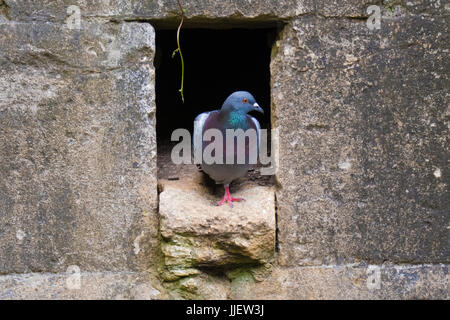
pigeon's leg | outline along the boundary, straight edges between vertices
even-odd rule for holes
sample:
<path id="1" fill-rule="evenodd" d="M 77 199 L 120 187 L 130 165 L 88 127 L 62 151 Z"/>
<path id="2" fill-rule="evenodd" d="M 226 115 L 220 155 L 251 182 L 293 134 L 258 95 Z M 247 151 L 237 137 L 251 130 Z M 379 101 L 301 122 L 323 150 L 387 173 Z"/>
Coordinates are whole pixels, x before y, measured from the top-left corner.
<path id="1" fill-rule="evenodd" d="M 229 185 L 224 185 L 225 191 L 225 193 L 222 199 L 217 205 L 220 206 L 226 202 L 231 206 L 229 207 L 233 207 L 232 201 L 233 202 L 239 202 L 245 200 L 242 198 L 235 198 L 231 196 L 229 189 Z"/>

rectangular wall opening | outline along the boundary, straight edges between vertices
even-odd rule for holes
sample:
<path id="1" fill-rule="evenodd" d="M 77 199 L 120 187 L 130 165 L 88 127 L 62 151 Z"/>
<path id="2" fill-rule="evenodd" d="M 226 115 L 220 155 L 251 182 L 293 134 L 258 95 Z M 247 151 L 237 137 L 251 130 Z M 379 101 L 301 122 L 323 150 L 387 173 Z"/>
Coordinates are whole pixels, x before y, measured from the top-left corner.
<path id="1" fill-rule="evenodd" d="M 173 51 L 177 48 L 176 39 L 176 29 L 156 30 L 156 53 L 155 57 L 156 79 L 157 130 L 158 150 L 158 179 L 180 180 L 188 177 L 197 169 L 195 165 L 174 165 L 170 158 L 171 149 L 176 143 L 169 140 L 174 129 L 181 128 L 188 129 L 192 134 L 194 120 L 197 115 L 203 112 L 220 109 L 224 101 L 232 92 L 240 90 L 249 91 L 264 110 L 264 115 L 258 114 L 251 114 L 259 120 L 262 128 L 270 129 L 270 63 L 272 47 L 277 35 L 277 28 L 265 28 L 249 29 L 243 28 L 221 29 L 200 29 L 194 28 L 181 30 L 181 47 L 185 62 L 184 101 L 183 104 L 179 92 L 181 77 L 181 63 L 178 55 L 172 58 Z M 255 180 L 260 185 L 270 185 L 274 182 L 271 176 L 260 176 L 255 172 L 249 172 L 247 179 Z"/>

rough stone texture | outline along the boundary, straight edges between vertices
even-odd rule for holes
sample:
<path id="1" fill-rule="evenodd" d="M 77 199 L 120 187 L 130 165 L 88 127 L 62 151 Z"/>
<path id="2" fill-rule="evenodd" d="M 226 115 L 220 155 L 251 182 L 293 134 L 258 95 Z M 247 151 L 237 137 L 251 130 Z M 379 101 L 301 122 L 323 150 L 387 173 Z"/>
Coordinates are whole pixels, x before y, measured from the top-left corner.
<path id="1" fill-rule="evenodd" d="M 202 1 L 183 1 L 183 6 L 186 10 L 187 25 L 198 22 L 209 23 L 217 23 L 218 19 L 225 19 L 221 22 L 235 22 L 240 20 L 277 21 L 294 17 L 299 15 L 316 13 L 324 15 L 339 16 L 366 16 L 366 8 L 374 1 L 368 0 L 321 1 L 307 0 L 236 0 L 226 1 L 204 0 Z M 91 1 L 79 1 L 75 4 L 80 7 L 83 18 L 88 19 L 102 17 L 108 19 L 132 19 L 141 20 L 150 19 L 157 22 L 163 20 L 172 24 L 179 18 L 179 8 L 176 0 L 153 1 L 133 0 L 93 0 Z M 22 0 L 4 0 L 8 8 L 8 14 L 11 19 L 22 21 L 41 21 L 64 22 L 68 16 L 67 8 L 75 3 L 70 0 L 53 1 L 49 0 L 34 1 Z"/>
<path id="2" fill-rule="evenodd" d="M 231 287 L 230 286 L 230 281 L 224 277 L 218 277 L 213 275 L 209 275 L 205 273 L 202 273 L 193 277 L 184 277 L 169 283 L 165 283 L 168 293 L 170 299 L 191 299 L 199 300 L 203 299 L 214 300 L 222 300 L 229 299 Z"/>
<path id="3" fill-rule="evenodd" d="M 165 182 L 159 199 L 160 229 L 163 240 L 161 247 L 168 273 L 165 277 L 170 280 L 174 278 L 200 273 L 198 268 L 229 268 L 240 265 L 263 264 L 268 263 L 273 256 L 275 248 L 275 213 L 274 192 L 272 188 L 252 185 L 244 186 L 234 192 L 234 196 L 246 198 L 245 202 L 237 203 L 231 209 L 227 204 L 220 207 L 215 205 L 218 200 L 217 196 L 208 194 L 205 188 L 195 183 L 175 183 Z"/>
<path id="4" fill-rule="evenodd" d="M 58 300 L 65 299 L 86 299 L 90 300 L 105 299 L 119 300 L 124 299 L 148 300 L 166 298 L 161 287 L 145 273 L 129 272 L 105 272 L 89 273 L 83 272 L 75 277 L 73 273 L 67 273 L 51 274 L 47 273 L 17 274 L 5 276 L 0 276 L 0 300 L 35 299 L 49 300 L 54 299 Z M 155 287 L 152 283 L 156 283 Z"/>
<path id="5" fill-rule="evenodd" d="M 141 300 L 158 299 L 323 299 L 434 299 L 438 297 L 442 299 L 449 299 L 449 285 L 448 266 L 442 265 L 332 265 L 328 266 L 298 267 L 288 267 L 274 268 L 269 275 L 261 279 L 247 272 L 239 272 L 226 278 L 222 278 L 204 274 L 197 276 L 183 278 L 169 285 L 170 295 L 164 293 L 165 289 L 159 285 L 157 280 L 145 273 L 126 272 L 80 273 L 79 282 L 73 278 L 73 274 L 50 274 L 46 273 L 32 274 L 14 274 L 0 277 L 0 299 L 137 299 Z"/>
<path id="6" fill-rule="evenodd" d="M 347 264 L 349 265 L 333 265 L 290 267 L 274 267 L 267 269 L 261 268 L 261 270 L 240 268 L 227 272 L 225 282 L 220 277 L 203 274 L 182 278 L 168 286 L 170 298 L 196 299 L 271 300 L 281 300 L 290 299 L 309 300 L 324 299 L 328 300 L 341 299 L 367 299 L 371 300 L 384 299 L 449 299 L 449 282 L 448 265 L 390 265 Z M 211 290 L 212 286 L 216 290 Z"/>
<path id="7" fill-rule="evenodd" d="M 284 266 L 338 264 L 362 261 L 380 264 L 386 261 L 393 263 L 448 263 L 450 259 L 448 240 L 449 229 L 448 162 L 448 78 L 449 70 L 448 47 L 448 15 L 433 11 L 417 14 L 401 7 L 392 13 L 388 10 L 384 12 L 380 30 L 368 30 L 365 21 L 307 16 L 296 19 L 284 29 L 275 49 L 271 68 L 272 72 L 273 126 L 280 129 L 280 167 L 276 177 L 281 187 L 277 192 L 280 248 L 279 263 Z"/>
<path id="8" fill-rule="evenodd" d="M 0 24 L 0 182 L 0 273 L 51 272 L 64 272 L 68 265 L 77 265 L 84 271 L 141 270 L 149 265 L 149 254 L 156 246 L 157 228 L 155 216 L 157 204 L 156 171 L 155 113 L 152 58 L 154 53 L 154 30 L 149 24 L 129 23 L 99 23 L 85 24 L 81 30 L 72 30 L 58 24 L 46 23 L 11 23 Z"/>
<path id="9" fill-rule="evenodd" d="M 256 281 L 250 277 L 242 275 L 232 281 L 229 299 L 328 299 L 437 299 L 449 299 L 449 284 L 448 265 L 330 265 L 328 266 L 289 267 L 275 268 L 267 279 L 261 282 Z"/>
<path id="10" fill-rule="evenodd" d="M 280 149 L 277 194 L 279 249 L 276 260 L 255 267 L 216 253 L 219 258 L 205 261 L 214 268 L 201 268 L 177 256 L 161 263 L 159 254 L 175 247 L 163 238 L 160 252 L 157 247 L 155 113 L 152 58 L 154 33 L 151 26 L 174 27 L 179 19 L 176 1 L 110 0 L 76 1 L 81 10 L 82 30 L 68 30 L 66 23 L 69 0 L 0 0 L 0 273 L 40 273 L 0 276 L 0 298 L 172 298 L 375 299 L 435 298 L 448 300 L 449 225 L 448 168 L 448 25 L 449 5 L 443 1 L 281 0 L 185 1 L 187 26 L 229 27 L 238 25 L 251 26 L 287 22 L 272 53 L 272 126 L 280 129 Z M 64 272 L 69 265 L 78 265 L 89 283 L 83 292 L 67 289 L 67 274 L 45 272 Z M 380 31 L 366 28 L 367 7 L 373 3 L 384 4 Z M 149 269 L 155 274 L 164 263 L 174 261 L 182 266 L 160 274 L 166 288 L 160 288 L 156 281 L 139 272 Z M 193 232 L 207 246 L 201 224 Z M 252 261 L 262 262 L 261 253 L 254 253 Z M 370 281 L 379 273 L 380 287 Z M 181 231 L 177 228 L 171 239 L 177 241 Z M 226 261 L 225 267 L 217 268 L 217 261 Z"/>

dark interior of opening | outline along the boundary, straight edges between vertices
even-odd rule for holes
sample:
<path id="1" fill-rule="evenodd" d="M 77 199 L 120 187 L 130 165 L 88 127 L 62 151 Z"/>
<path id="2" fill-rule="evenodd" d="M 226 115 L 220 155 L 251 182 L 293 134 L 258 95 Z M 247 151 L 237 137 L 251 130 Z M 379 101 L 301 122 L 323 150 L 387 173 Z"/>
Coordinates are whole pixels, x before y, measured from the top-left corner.
<path id="1" fill-rule="evenodd" d="M 257 113 L 253 114 L 259 121 L 262 128 L 270 129 L 270 63 L 271 49 L 276 37 L 277 30 L 273 28 L 249 29 L 236 28 L 224 30 L 202 29 L 183 29 L 181 33 L 181 47 L 185 62 L 185 70 L 184 91 L 185 103 L 182 102 L 179 92 L 181 77 L 181 65 L 179 56 L 172 57 L 173 51 L 177 48 L 176 35 L 176 29 L 170 30 L 156 30 L 156 54 L 155 58 L 156 78 L 157 131 L 158 153 L 168 151 L 168 147 L 174 145 L 170 141 L 171 133 L 178 128 L 187 128 L 192 134 L 194 118 L 202 112 L 220 109 L 224 101 L 232 92 L 240 90 L 249 91 L 264 110 L 264 115 Z M 161 171 L 161 161 L 158 154 L 158 167 Z"/>

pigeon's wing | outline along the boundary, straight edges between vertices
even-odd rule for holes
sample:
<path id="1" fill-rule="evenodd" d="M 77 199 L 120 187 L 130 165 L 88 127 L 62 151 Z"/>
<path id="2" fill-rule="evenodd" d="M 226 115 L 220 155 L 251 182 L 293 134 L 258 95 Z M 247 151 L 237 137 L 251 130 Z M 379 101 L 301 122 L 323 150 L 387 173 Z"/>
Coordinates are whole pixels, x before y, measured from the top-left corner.
<path id="1" fill-rule="evenodd" d="M 259 121 L 255 118 L 251 116 L 250 117 L 256 128 L 257 133 L 258 145 L 258 149 L 259 149 L 261 137 L 260 138 L 261 134 L 261 129 Z"/>
<path id="2" fill-rule="evenodd" d="M 211 112 L 205 112 L 200 114 L 195 118 L 194 123 L 193 145 L 194 154 L 194 163 L 198 164 L 195 161 L 196 160 L 195 155 L 198 153 L 202 154 L 203 151 L 202 148 L 203 134 L 202 136 L 203 131 L 203 127 L 206 120 L 209 116 Z"/>

